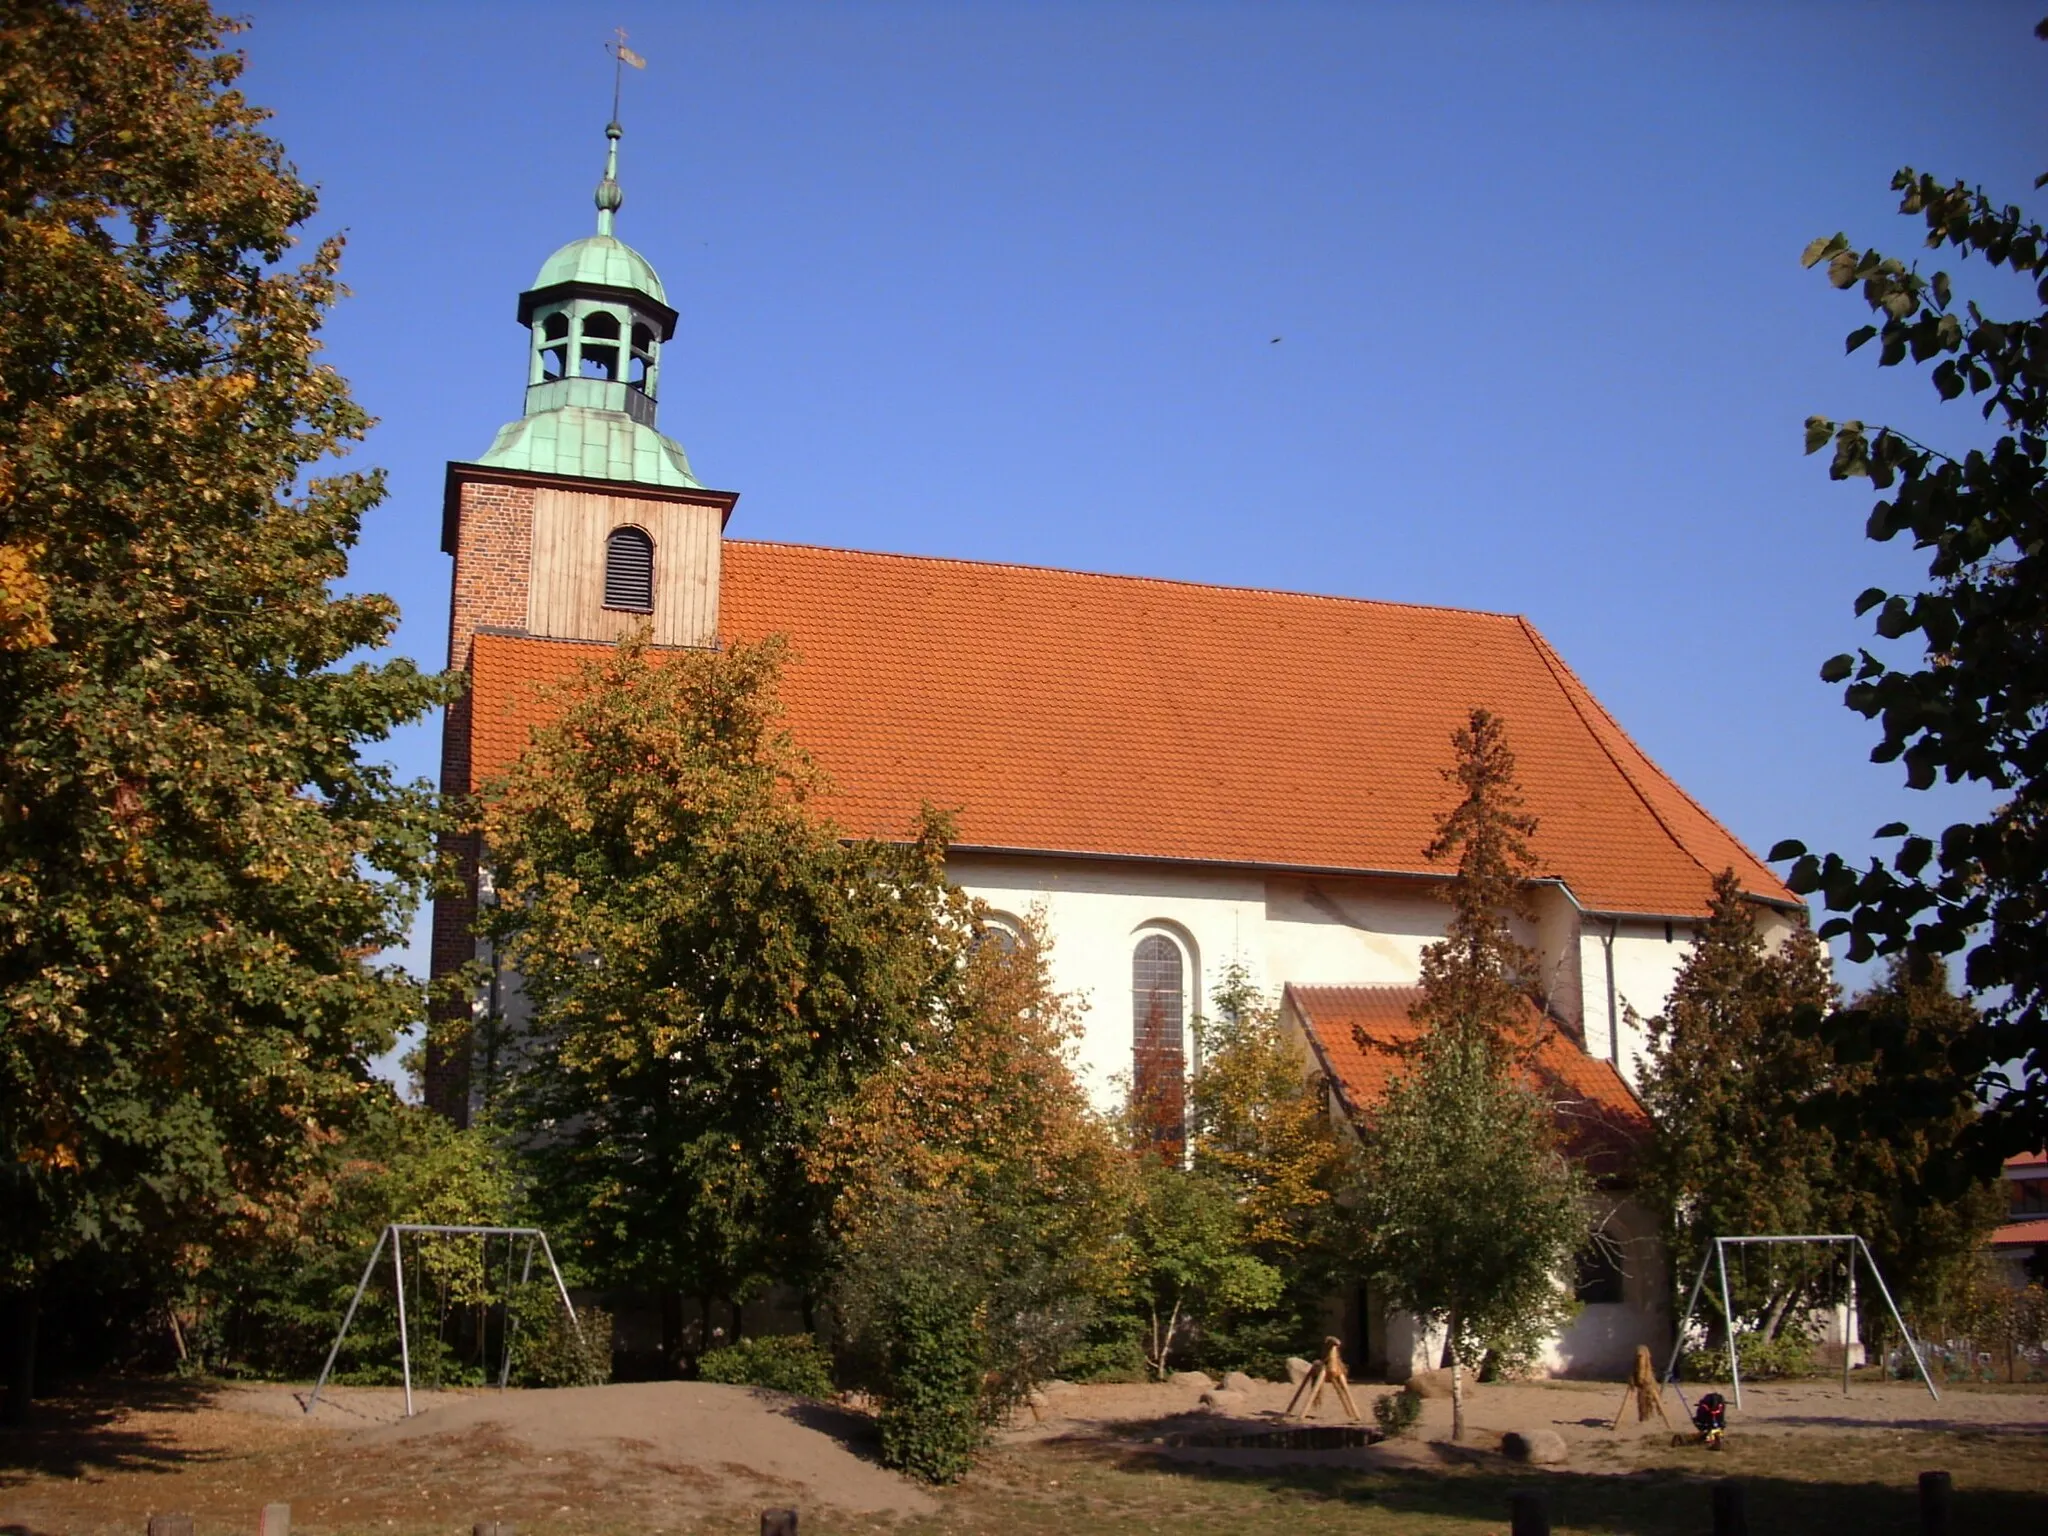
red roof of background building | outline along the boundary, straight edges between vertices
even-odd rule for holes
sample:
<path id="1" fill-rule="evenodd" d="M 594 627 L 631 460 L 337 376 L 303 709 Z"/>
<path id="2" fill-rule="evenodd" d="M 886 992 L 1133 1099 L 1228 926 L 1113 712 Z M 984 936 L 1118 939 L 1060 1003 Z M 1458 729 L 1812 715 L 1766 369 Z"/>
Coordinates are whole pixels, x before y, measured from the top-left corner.
<path id="1" fill-rule="evenodd" d="M 1404 1069 L 1404 1052 L 1419 1042 L 1426 1028 L 1411 1019 L 1411 1011 L 1424 995 L 1417 986 L 1288 986 L 1282 1006 L 1300 1020 L 1323 1067 L 1335 1081 L 1352 1116 L 1364 1115 L 1381 1100 Z M 1611 1063 L 1591 1056 L 1532 1006 L 1527 1021 L 1537 1040 L 1530 1075 L 1530 1084 L 1553 1103 L 1567 1146 L 1599 1176 L 1621 1172 L 1650 1129 L 1650 1121 L 1640 1101 Z"/>
<path id="2" fill-rule="evenodd" d="M 2027 1245 L 2048 1245 L 2048 1218 L 2039 1218 L 2026 1221 L 2002 1225 L 1995 1229 L 1988 1240 L 1991 1246 L 1996 1247 Z"/>
<path id="3" fill-rule="evenodd" d="M 1796 900 L 1773 873 L 1644 756 L 1528 623 L 1514 616 L 1023 567 L 727 540 L 720 627 L 731 638 L 787 633 L 797 654 L 781 690 L 791 730 L 836 783 L 826 807 L 853 834 L 902 835 L 924 802 L 956 811 L 961 846 L 1344 871 L 1438 873 L 1421 855 L 1446 804 L 1451 733 L 1476 705 L 1502 716 L 1538 832 L 1533 842 L 1543 866 L 1591 910 L 1682 916 L 1703 913 L 1712 874 L 1732 866 L 1748 892 L 1776 903 Z M 510 766 L 538 715 L 531 687 L 568 676 L 590 650 L 576 643 L 480 633 L 473 649 L 474 767 L 479 782 Z"/>

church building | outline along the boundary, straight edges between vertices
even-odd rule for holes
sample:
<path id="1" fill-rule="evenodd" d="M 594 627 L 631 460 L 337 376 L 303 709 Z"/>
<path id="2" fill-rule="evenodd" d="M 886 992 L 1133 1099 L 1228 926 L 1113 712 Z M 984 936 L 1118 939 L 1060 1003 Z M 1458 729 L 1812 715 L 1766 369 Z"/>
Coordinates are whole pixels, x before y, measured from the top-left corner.
<path id="1" fill-rule="evenodd" d="M 1541 955 L 1546 1074 L 1614 1160 L 1644 1122 L 1633 1088 L 1646 1039 L 1632 1019 L 1661 1011 L 1717 872 L 1733 869 L 1767 932 L 1785 932 L 1802 906 L 1774 873 L 1646 756 L 1528 621 L 1514 615 L 747 539 L 738 494 L 701 485 L 681 445 L 657 427 L 663 353 L 679 319 L 652 265 L 615 235 L 619 129 L 613 124 L 595 231 L 549 256 L 516 309 L 530 336 L 523 410 L 478 457 L 448 464 L 441 547 L 454 558 L 449 659 L 471 686 L 446 715 L 442 789 L 472 794 L 516 761 L 541 713 L 535 690 L 563 679 L 620 636 L 645 625 L 659 647 L 703 647 L 785 633 L 795 654 L 781 689 L 789 729 L 835 785 L 823 809 L 854 836 L 903 837 L 926 802 L 957 816 L 949 876 L 992 909 L 997 929 L 1036 916 L 1047 928 L 1056 983 L 1086 1006 L 1079 1065 L 1099 1103 L 1112 1105 L 1140 1070 L 1178 1080 L 1192 1048 L 1192 1024 L 1226 965 L 1240 965 L 1278 1001 L 1340 1113 L 1360 1114 L 1385 1076 L 1355 1026 L 1401 1026 L 1426 945 L 1443 932 L 1445 871 L 1422 854 L 1455 792 L 1444 781 L 1453 732 L 1478 705 L 1501 716 L 1519 767 L 1542 869 L 1525 938 Z M 1581 1285 L 1588 1306 L 1549 1362 L 1560 1370 L 1608 1370 L 1640 1341 L 1668 1339 L 1661 1280 L 1648 1263 Z M 436 903 L 432 950 L 437 976 L 471 960 L 479 849 L 468 849 L 469 894 Z M 454 1051 L 430 1064 L 429 1101 L 462 1120 L 471 1101 L 470 1062 Z M 1616 1221 L 1646 1241 L 1640 1213 Z"/>

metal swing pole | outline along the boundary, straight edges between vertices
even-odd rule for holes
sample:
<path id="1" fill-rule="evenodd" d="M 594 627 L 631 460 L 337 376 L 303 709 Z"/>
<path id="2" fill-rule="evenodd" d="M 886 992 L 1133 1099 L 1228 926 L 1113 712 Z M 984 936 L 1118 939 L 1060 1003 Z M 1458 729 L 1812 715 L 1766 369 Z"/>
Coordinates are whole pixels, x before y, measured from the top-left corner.
<path id="1" fill-rule="evenodd" d="M 353 1319 L 387 1237 L 392 1234 L 388 1224 L 379 1237 L 345 1314 L 343 1321 L 315 1386 L 305 1406 L 305 1411 L 309 1416 L 316 1405 L 337 1357 L 340 1345 Z"/>
<path id="2" fill-rule="evenodd" d="M 395 1224 L 391 1229 L 397 1296 L 397 1312 L 400 1334 L 401 1356 L 404 1387 L 405 1417 L 410 1418 L 414 1413 L 409 1361 L 409 1347 L 402 1253 L 402 1234 Z"/>
<path id="3" fill-rule="evenodd" d="M 540 1244 L 579 1343 L 583 1341 L 581 1326 L 569 1297 L 551 1249 L 546 1233 L 542 1230 L 538 1235 Z"/>
<path id="4" fill-rule="evenodd" d="M 1931 1396 L 1938 1402 L 1940 1395 L 1931 1379 L 1920 1347 L 1905 1325 L 1882 1274 L 1860 1233 L 1855 1240 L 1863 1252 L 1866 1263 L 1878 1285 L 1890 1312 Z"/>
<path id="5" fill-rule="evenodd" d="M 1732 1301 L 1726 1269 L 1724 1239 L 1716 1238 L 1715 1245 L 1727 1332 L 1727 1346 L 1729 1358 L 1732 1389 L 1736 1408 L 1741 1408 L 1742 1402 L 1735 1320 L 1732 1308 Z"/>
<path id="6" fill-rule="evenodd" d="M 1715 1249 L 1711 1246 L 1703 1253 L 1702 1262 L 1684 1311 L 1678 1323 L 1663 1379 L 1667 1382 L 1675 1382 L 1675 1367 L 1682 1349 L 1686 1328 L 1695 1309 L 1706 1277 L 1707 1269 Z M 1683 1396 L 1681 1392 L 1680 1399 L 1683 1407 Z"/>

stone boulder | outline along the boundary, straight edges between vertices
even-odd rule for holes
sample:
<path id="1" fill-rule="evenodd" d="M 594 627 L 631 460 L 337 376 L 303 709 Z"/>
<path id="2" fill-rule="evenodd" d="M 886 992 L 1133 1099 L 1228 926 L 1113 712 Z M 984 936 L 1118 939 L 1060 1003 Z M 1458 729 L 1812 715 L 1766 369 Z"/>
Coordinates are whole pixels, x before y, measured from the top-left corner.
<path id="1" fill-rule="evenodd" d="M 1171 1384 L 1177 1387 L 1198 1389 L 1204 1391 L 1212 1390 L 1217 1384 L 1205 1373 L 1193 1371 L 1174 1372 L 1168 1379 Z"/>
<path id="2" fill-rule="evenodd" d="M 1249 1393 L 1223 1389 L 1213 1389 L 1202 1393 L 1201 1404 L 1204 1411 L 1215 1415 L 1228 1416 L 1245 1415 L 1251 1413 L 1251 1399 Z"/>
<path id="3" fill-rule="evenodd" d="M 1257 1385 L 1252 1377 L 1241 1371 L 1231 1371 L 1223 1377 L 1222 1388 L 1226 1391 L 1244 1394 L 1250 1394 Z"/>
<path id="4" fill-rule="evenodd" d="M 1310 1375 L 1313 1368 L 1308 1360 L 1297 1357 L 1289 1357 L 1285 1363 L 1289 1384 L 1297 1386 Z"/>
<path id="5" fill-rule="evenodd" d="M 1534 1465 L 1559 1465 L 1566 1462 L 1568 1453 L 1564 1438 L 1554 1430 L 1509 1431 L 1502 1436 L 1501 1453 L 1512 1460 Z"/>
<path id="6" fill-rule="evenodd" d="M 1406 1383 L 1405 1390 L 1423 1399 L 1449 1399 L 1452 1395 L 1452 1374 L 1449 1367 L 1414 1373 Z M 1462 1385 L 1465 1398 L 1469 1401 L 1476 1395 L 1477 1384 L 1469 1372 L 1464 1377 Z"/>

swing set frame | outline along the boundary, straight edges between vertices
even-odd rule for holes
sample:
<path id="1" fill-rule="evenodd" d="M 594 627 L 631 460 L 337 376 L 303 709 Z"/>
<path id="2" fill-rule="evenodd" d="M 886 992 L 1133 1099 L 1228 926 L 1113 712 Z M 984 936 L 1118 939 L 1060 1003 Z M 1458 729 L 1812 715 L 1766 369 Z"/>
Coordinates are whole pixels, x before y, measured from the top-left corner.
<path id="1" fill-rule="evenodd" d="M 544 1230 L 531 1227 L 391 1223 L 383 1229 L 361 1276 L 318 1380 L 304 1407 L 309 1416 L 314 1410 L 387 1241 L 391 1247 L 398 1317 L 406 1418 L 414 1416 L 402 1246 L 404 1234 L 443 1236 L 477 1235 L 486 1246 L 493 1235 L 508 1238 L 507 1269 L 509 1275 L 512 1243 L 523 1236 L 526 1242 L 520 1285 L 530 1282 L 536 1245 L 544 1258 L 573 1330 L 580 1343 L 583 1333 Z M 508 1309 L 498 1389 L 507 1390 L 511 1360 L 512 1333 L 517 1322 Z"/>
<path id="2" fill-rule="evenodd" d="M 1737 1328 L 1728 1278 L 1726 1249 L 1731 1246 L 1794 1244 L 1801 1245 L 1845 1245 L 1847 1261 L 1847 1292 L 1849 1316 L 1854 1317 L 1856 1262 L 1860 1253 L 1931 1396 L 1938 1402 L 1940 1395 L 1928 1372 L 1923 1350 L 1907 1328 L 1877 1264 L 1862 1236 L 1854 1234 L 1804 1234 L 1800 1235 L 1747 1235 L 1715 1237 L 1704 1254 L 1684 1312 L 1680 1317 L 1664 1375 L 1666 1381 L 1676 1383 L 1676 1364 L 1711 1265 L 1718 1267 L 1721 1307 L 1725 1322 L 1730 1378 L 1736 1408 L 1742 1406 L 1742 1389 L 1736 1341 Z M 1843 1342 L 1843 1392 L 1848 1393 L 1850 1370 L 1846 1327 Z"/>

